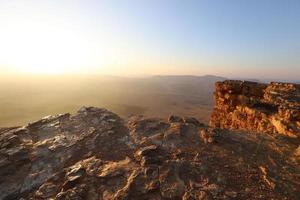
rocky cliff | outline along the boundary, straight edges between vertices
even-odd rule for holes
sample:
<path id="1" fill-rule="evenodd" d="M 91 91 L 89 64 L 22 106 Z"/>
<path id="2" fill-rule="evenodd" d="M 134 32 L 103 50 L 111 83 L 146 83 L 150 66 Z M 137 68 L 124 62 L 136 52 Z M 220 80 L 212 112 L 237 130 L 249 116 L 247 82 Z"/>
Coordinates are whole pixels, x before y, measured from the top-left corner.
<path id="1" fill-rule="evenodd" d="M 268 134 L 277 131 L 289 136 L 298 136 L 299 119 L 298 85 L 274 84 L 268 85 L 244 82 L 227 81 L 217 84 L 216 98 L 217 102 L 212 119 L 212 124 L 218 127 L 231 128 L 243 128 L 249 130 L 258 130 L 267 133 L 253 134 L 245 132 L 211 128 L 190 117 L 170 116 L 168 120 L 136 116 L 125 120 L 108 110 L 92 107 L 83 107 L 75 115 L 67 114 L 49 116 L 22 127 L 0 128 L 0 199 L 7 200 L 42 200 L 46 199 L 67 200 L 152 200 L 241 199 L 287 199 L 296 200 L 300 199 L 300 141 L 281 135 L 272 135 Z M 278 120 L 287 126 L 279 130 L 274 120 Z"/>
<path id="2" fill-rule="evenodd" d="M 261 132 L 272 134 L 282 134 L 291 137 L 300 137 L 300 84 L 282 83 L 275 83 L 265 84 L 252 82 L 238 81 L 232 81 L 228 80 L 226 81 L 216 83 L 215 100 L 215 105 L 210 122 L 212 126 L 221 128 L 232 129 L 242 129 L 250 131 Z"/>

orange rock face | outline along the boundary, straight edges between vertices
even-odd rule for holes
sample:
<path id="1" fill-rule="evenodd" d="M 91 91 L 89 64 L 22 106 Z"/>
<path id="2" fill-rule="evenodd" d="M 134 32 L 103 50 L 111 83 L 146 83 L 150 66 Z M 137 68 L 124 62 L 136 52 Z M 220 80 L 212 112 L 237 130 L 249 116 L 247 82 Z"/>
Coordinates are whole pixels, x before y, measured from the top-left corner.
<path id="1" fill-rule="evenodd" d="M 225 82 L 216 82 L 215 101 L 215 106 L 211 117 L 210 124 L 211 126 L 219 128 L 236 129 L 240 129 L 258 132 L 262 132 L 272 134 L 283 134 L 292 137 L 300 137 L 300 84 L 284 83 L 276 83 L 272 82 L 269 84 L 258 83 L 254 82 L 226 80 Z"/>

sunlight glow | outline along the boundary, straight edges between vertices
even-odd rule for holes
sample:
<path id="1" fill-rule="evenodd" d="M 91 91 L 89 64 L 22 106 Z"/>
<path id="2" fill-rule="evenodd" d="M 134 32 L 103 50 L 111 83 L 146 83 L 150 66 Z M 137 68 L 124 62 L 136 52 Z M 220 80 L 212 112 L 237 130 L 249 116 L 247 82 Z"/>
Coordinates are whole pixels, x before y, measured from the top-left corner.
<path id="1" fill-rule="evenodd" d="M 229 77 L 235 77 L 278 78 L 299 79 L 300 70 L 299 63 L 299 37 L 300 33 L 298 3 L 277 2 L 267 13 L 265 9 L 269 3 L 263 2 L 261 8 L 255 2 L 207 3 L 211 1 L 172 2 L 174 1 L 138 1 L 131 5 L 126 1 L 110 0 L 106 1 L 40 0 L 0 0 L 0 75 L 18 73 L 41 74 L 82 73 L 120 75 L 153 75 L 157 74 L 180 75 L 184 74 L 195 75 L 211 74 Z M 278 8 L 282 9 L 282 16 L 277 14 Z M 257 11 L 257 15 L 252 14 Z"/>
<path id="2" fill-rule="evenodd" d="M 56 16 L 50 13 L 41 11 L 32 7 L 21 6 L 19 2 L 18 6 L 11 8 L 10 15 L 0 14 L 0 64 L 0 68 L 6 66 L 6 70 L 13 72 L 26 73 L 41 73 L 45 74 L 54 73 L 72 73 L 88 71 L 92 68 L 98 67 L 106 64 L 105 56 L 100 48 L 96 49 L 96 44 L 93 43 L 84 26 L 74 25 L 70 17 L 61 15 Z M 9 6 L 7 9 L 9 13 Z"/>
<path id="3" fill-rule="evenodd" d="M 24 23 L 22 24 L 13 24 L 17 27 L 11 27 L 9 31 L 5 31 L 6 35 L 2 36 L 1 46 L 0 51 L 1 57 L 6 65 L 10 66 L 15 70 L 19 72 L 32 73 L 57 73 L 79 71 L 84 70 L 84 66 L 89 66 L 94 64 L 93 52 L 91 52 L 91 48 L 88 43 L 82 39 L 78 33 L 63 29 L 42 27 L 42 25 Z"/>

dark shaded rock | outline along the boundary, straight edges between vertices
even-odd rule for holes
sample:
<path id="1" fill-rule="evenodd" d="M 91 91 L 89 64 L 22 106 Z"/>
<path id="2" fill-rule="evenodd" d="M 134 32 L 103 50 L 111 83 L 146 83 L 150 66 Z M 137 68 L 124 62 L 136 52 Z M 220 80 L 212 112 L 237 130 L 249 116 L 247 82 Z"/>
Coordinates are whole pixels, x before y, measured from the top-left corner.
<path id="1" fill-rule="evenodd" d="M 196 118 L 192 117 L 184 117 L 183 119 L 184 123 L 196 125 L 194 126 L 206 126 L 204 124 L 199 122 Z"/>
<path id="2" fill-rule="evenodd" d="M 184 121 L 181 117 L 173 115 L 171 115 L 170 117 L 169 115 L 168 122 L 171 123 L 183 123 Z"/>
<path id="3" fill-rule="evenodd" d="M 162 163 L 163 161 L 163 157 L 161 154 L 161 152 L 157 146 L 153 145 L 149 146 L 142 148 L 135 153 L 136 158 L 140 161 L 142 166 L 154 165 L 158 165 Z"/>

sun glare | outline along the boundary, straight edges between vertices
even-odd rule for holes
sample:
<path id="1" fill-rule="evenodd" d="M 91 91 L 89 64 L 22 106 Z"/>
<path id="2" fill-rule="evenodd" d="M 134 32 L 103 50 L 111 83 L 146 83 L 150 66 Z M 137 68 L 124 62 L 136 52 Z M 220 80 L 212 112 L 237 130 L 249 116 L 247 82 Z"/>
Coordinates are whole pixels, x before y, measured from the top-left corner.
<path id="1" fill-rule="evenodd" d="M 10 18 L 3 20 L 0 19 L 0 25 L 1 29 L 0 34 L 0 69 L 4 66 L 8 67 L 10 72 L 31 73 L 62 73 L 83 72 L 89 68 L 98 65 L 98 62 L 100 53 L 95 51 L 96 50 L 85 31 L 70 25 L 71 23 L 62 22 L 62 19 L 58 17 L 48 16 L 47 15 L 37 18 L 33 16 L 34 11 L 30 12 L 22 13 L 22 9 Z"/>
<path id="2" fill-rule="evenodd" d="M 2 45 L 6 47 L 4 52 L 1 53 L 5 59 L 5 64 L 11 67 L 14 71 L 29 73 L 62 73 L 67 72 L 82 71 L 86 65 L 92 64 L 93 59 L 88 44 L 83 41 L 73 33 L 73 34 L 65 30 L 38 30 L 34 27 L 27 28 L 27 31 L 23 31 L 21 36 L 17 35 L 15 31 L 11 31 L 11 34 L 6 34 L 6 41 L 3 41 Z"/>

